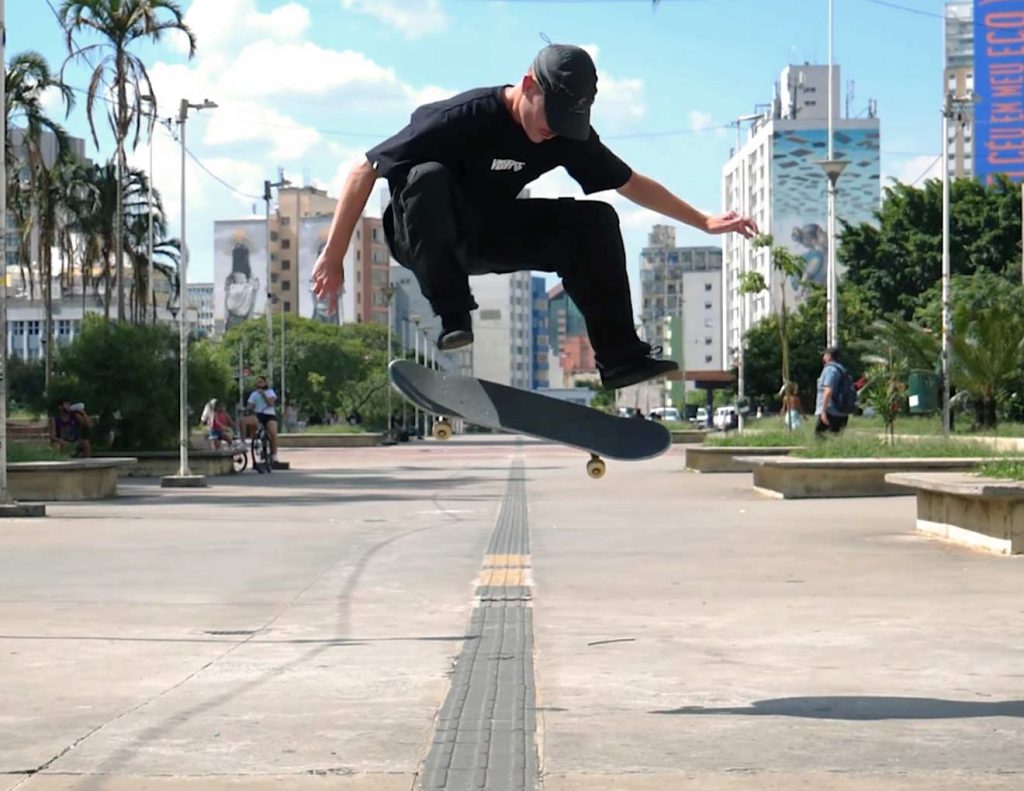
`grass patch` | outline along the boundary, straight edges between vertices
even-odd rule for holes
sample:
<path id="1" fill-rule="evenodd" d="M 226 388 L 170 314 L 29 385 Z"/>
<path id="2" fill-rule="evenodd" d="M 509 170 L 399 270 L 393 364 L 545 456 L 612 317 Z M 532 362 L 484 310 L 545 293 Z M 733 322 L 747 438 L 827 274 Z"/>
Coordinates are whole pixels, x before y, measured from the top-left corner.
<path id="1" fill-rule="evenodd" d="M 980 466 L 976 472 L 977 475 L 986 477 L 1002 479 L 1007 479 L 1024 482 L 1024 459 L 1000 459 L 987 461 Z"/>
<path id="2" fill-rule="evenodd" d="M 715 447 L 784 447 L 803 446 L 808 440 L 808 432 L 802 429 L 791 431 L 783 429 L 767 429 L 738 432 L 732 432 L 725 435 L 710 435 L 705 438 L 704 445 Z"/>
<path id="3" fill-rule="evenodd" d="M 37 445 L 26 443 L 9 443 L 7 451 L 7 463 L 42 461 L 65 461 L 71 458 L 70 454 L 56 450 L 47 445 Z"/>
<path id="4" fill-rule="evenodd" d="M 994 454 L 987 448 L 974 444 L 941 439 L 899 440 L 890 444 L 877 437 L 852 434 L 845 434 L 838 437 L 828 437 L 810 442 L 802 449 L 794 452 L 794 456 L 805 458 L 954 458 L 989 456 L 999 457 L 1004 454 Z"/>
<path id="5" fill-rule="evenodd" d="M 314 425 L 309 425 L 298 433 L 311 434 L 359 434 L 366 433 L 367 429 L 363 426 L 353 426 L 346 423 L 337 423 L 339 424 L 327 425 L 320 424 Z"/>

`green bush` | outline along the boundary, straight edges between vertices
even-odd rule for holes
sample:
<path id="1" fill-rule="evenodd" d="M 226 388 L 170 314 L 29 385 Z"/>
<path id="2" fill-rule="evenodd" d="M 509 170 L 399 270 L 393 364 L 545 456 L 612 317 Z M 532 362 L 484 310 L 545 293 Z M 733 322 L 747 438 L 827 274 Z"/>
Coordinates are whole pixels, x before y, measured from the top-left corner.
<path id="1" fill-rule="evenodd" d="M 91 435 L 96 445 L 126 451 L 171 449 L 176 447 L 179 434 L 179 382 L 178 359 L 179 341 L 176 329 L 163 325 L 136 325 L 124 322 L 106 321 L 100 316 L 85 317 L 81 335 L 58 355 L 49 396 L 49 413 L 60 397 L 84 402 L 94 422 Z M 190 344 L 188 397 L 191 425 L 197 422 L 204 403 L 212 397 L 226 398 L 230 387 L 230 372 L 207 341 Z"/>
<path id="2" fill-rule="evenodd" d="M 894 442 L 888 442 L 880 438 L 860 435 L 841 435 L 837 437 L 823 437 L 810 442 L 803 448 L 792 455 L 807 458 L 943 458 L 1001 456 L 975 443 L 937 438 L 898 440 Z"/>

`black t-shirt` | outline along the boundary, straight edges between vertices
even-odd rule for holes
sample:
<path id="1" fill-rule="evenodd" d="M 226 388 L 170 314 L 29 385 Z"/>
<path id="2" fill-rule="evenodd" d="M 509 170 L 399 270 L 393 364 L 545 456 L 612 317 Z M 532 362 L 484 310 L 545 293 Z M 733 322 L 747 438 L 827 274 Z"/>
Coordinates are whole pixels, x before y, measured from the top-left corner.
<path id="1" fill-rule="evenodd" d="M 543 174 L 562 165 L 587 194 L 622 187 L 632 175 L 632 170 L 603 144 L 593 128 L 588 140 L 583 142 L 557 137 L 538 144 L 532 142 L 509 112 L 502 98 L 504 86 L 473 89 L 446 100 L 422 106 L 413 112 L 408 126 L 367 152 L 366 156 L 379 175 L 387 178 L 393 191 L 401 186 L 412 166 L 426 162 L 437 161 L 449 169 L 470 201 L 487 203 L 515 199 L 525 186 Z"/>

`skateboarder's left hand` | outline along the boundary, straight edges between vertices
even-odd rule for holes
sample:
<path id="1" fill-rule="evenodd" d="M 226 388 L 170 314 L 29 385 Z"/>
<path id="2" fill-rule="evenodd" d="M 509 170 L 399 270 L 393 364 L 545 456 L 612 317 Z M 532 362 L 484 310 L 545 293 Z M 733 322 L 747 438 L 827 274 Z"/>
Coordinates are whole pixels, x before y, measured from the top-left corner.
<path id="1" fill-rule="evenodd" d="M 722 215 L 708 217 L 705 230 L 711 234 L 721 234 L 733 232 L 738 233 L 749 239 L 759 233 L 756 222 L 733 211 Z"/>

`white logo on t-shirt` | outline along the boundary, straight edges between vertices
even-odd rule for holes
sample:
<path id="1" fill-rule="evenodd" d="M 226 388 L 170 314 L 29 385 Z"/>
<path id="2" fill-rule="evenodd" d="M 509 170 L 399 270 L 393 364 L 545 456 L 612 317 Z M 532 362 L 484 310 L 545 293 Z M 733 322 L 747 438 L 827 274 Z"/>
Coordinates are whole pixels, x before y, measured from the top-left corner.
<path id="1" fill-rule="evenodd" d="M 526 163 L 517 161 L 513 159 L 500 159 L 496 158 L 492 160 L 491 171 L 510 171 L 519 172 L 524 168 Z"/>

